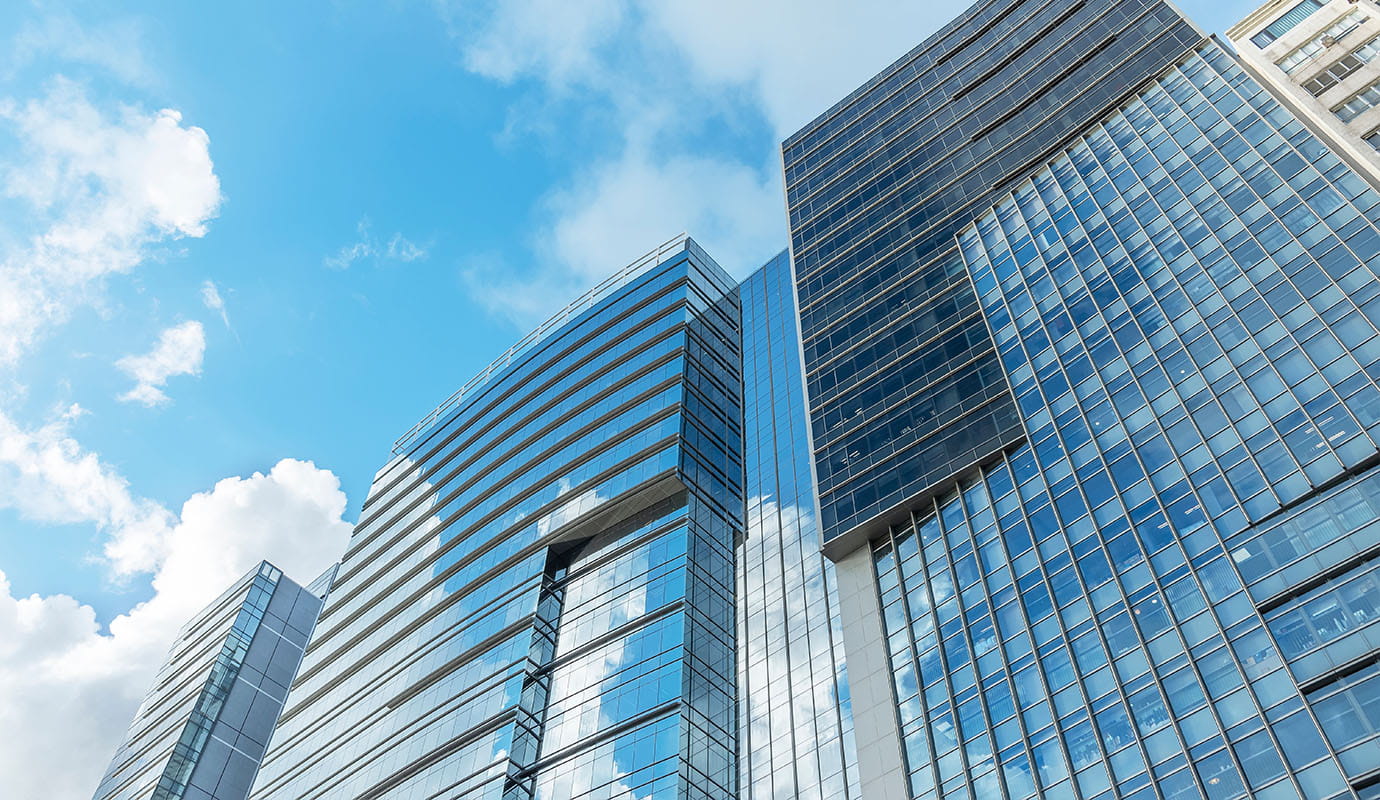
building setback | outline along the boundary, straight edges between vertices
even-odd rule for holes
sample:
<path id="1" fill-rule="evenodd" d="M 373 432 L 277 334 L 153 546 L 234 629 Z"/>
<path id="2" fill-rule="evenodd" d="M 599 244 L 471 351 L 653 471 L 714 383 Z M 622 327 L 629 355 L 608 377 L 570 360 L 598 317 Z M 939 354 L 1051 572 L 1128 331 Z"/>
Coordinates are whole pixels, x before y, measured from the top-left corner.
<path id="1" fill-rule="evenodd" d="M 825 552 L 836 559 L 863 797 L 872 798 L 1374 797 L 1380 754 L 1380 561 L 1380 385 L 1380 195 L 1223 50 L 1159 0 L 1046 3 L 1005 0 L 975 7 L 785 143 L 784 157 Z"/>
<path id="2" fill-rule="evenodd" d="M 313 583 L 312 590 L 303 589 L 266 561 L 248 573 L 183 628 L 95 794 L 95 800 L 242 800 L 246 797 L 316 619 L 328 581 Z"/>
<path id="3" fill-rule="evenodd" d="M 859 797 L 830 565 L 817 550 L 789 259 L 782 253 L 738 287 L 692 240 L 679 237 L 617 274 L 524 340 L 404 438 L 373 486 L 254 791 L 253 798 L 399 797 L 596 798 Z"/>
<path id="4" fill-rule="evenodd" d="M 1273 89 L 1287 106 L 1365 174 L 1380 184 L 1380 58 L 1380 7 L 1370 0 L 1272 0 L 1257 9 L 1227 32 L 1227 37 L 1238 51 L 1247 70 L 1266 87 Z"/>

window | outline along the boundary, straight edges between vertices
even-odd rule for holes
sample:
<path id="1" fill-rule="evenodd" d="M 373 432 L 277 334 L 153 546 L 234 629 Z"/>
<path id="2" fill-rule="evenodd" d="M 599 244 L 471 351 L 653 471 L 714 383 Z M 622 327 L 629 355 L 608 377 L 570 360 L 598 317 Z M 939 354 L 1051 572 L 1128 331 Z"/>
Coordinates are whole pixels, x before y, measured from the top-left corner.
<path id="1" fill-rule="evenodd" d="M 1325 51 L 1334 44 L 1347 36 L 1368 19 L 1367 15 L 1359 9 L 1355 9 L 1339 19 L 1326 29 L 1275 63 L 1287 74 L 1290 74 Z"/>
<path id="2" fill-rule="evenodd" d="M 1318 0 L 1303 0 L 1277 19 L 1250 40 L 1259 48 L 1264 48 L 1294 28 L 1302 21 L 1321 9 L 1324 5 Z"/>
<path id="3" fill-rule="evenodd" d="M 1340 59 L 1316 76 L 1302 84 L 1303 88 L 1315 97 L 1320 96 L 1357 71 L 1380 54 L 1380 37 L 1376 37 Z"/>
<path id="4" fill-rule="evenodd" d="M 1344 123 L 1351 121 L 1370 109 L 1380 104 L 1380 82 L 1372 84 L 1356 94 L 1343 103 L 1333 108 L 1333 113 Z"/>
<path id="5" fill-rule="evenodd" d="M 1380 129 L 1375 129 L 1364 137 L 1364 141 L 1378 151 L 1380 151 Z"/>
<path id="6" fill-rule="evenodd" d="M 1329 741 L 1339 750 L 1361 741 L 1375 737 L 1380 723 L 1380 667 L 1372 666 L 1344 679 L 1338 684 L 1310 692 L 1308 698 Z"/>

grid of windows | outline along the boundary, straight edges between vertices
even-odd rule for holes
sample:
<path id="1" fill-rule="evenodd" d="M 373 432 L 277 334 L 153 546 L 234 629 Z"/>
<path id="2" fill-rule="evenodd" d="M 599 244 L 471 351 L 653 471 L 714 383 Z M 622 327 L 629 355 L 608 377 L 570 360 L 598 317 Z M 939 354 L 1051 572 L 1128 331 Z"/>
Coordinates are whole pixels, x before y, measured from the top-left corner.
<path id="1" fill-rule="evenodd" d="M 684 246 L 551 332 L 415 437 L 376 477 L 252 796 L 257 798 L 349 796 L 507 798 L 698 798 L 716 800 L 736 790 L 733 548 L 742 528 L 740 315 L 732 282 L 692 240 Z"/>
<path id="2" fill-rule="evenodd" d="M 1372 108 L 1380 104 L 1380 81 L 1376 81 L 1333 108 L 1333 113 L 1344 123 L 1350 122 Z"/>
<path id="3" fill-rule="evenodd" d="M 740 797 L 744 800 L 799 797 L 826 800 L 860 799 L 834 567 L 819 551 L 819 530 L 815 522 L 799 347 L 789 256 L 784 252 L 740 284 L 743 312 L 746 535 L 738 550 L 739 699 Z"/>
<path id="4" fill-rule="evenodd" d="M 1349 797 L 1350 786 L 1290 673 L 1292 650 L 1276 641 L 1223 541 L 1373 461 L 1380 436 L 1380 230 L 1380 198 L 1212 44 L 1159 79 L 960 235 L 960 243 L 1026 423 L 1030 441 L 875 544 L 874 553 L 913 797 L 1142 797 Z M 1352 627 L 1362 630 L 1368 594 L 1343 577 Z"/>
<path id="5" fill-rule="evenodd" d="M 1128 421 L 1144 440 L 1133 442 L 1160 492 L 1167 491 L 1181 472 L 1207 488 L 1204 504 L 1224 536 L 1291 503 L 1376 454 L 1380 418 L 1371 371 L 1380 370 L 1380 283 L 1376 282 L 1380 237 L 1368 216 L 1378 197 L 1333 154 L 1236 71 L 1236 91 L 1222 75 L 1205 88 L 1194 84 L 1215 72 L 1190 65 L 1094 132 L 962 236 L 963 247 L 1036 445 L 1063 421 L 1038 416 L 1048 400 L 1100 379 L 1106 396 L 1090 407 L 1095 431 L 1109 415 Z M 1049 412 L 1059 418 L 1070 409 L 1056 404 Z"/>
<path id="6" fill-rule="evenodd" d="M 1323 0 L 1303 0 L 1250 39 L 1257 47 L 1264 48 L 1284 35 L 1310 16 L 1323 8 Z"/>
<path id="7" fill-rule="evenodd" d="M 1143 798 L 1344 797 L 1349 789 L 1282 667 L 1270 637 L 1240 600 L 1239 585 L 1216 552 L 1194 553 L 1194 542 L 1147 543 L 1129 508 L 1114 496 L 1096 512 L 1104 520 L 1114 512 L 1120 517 L 1101 527 L 1086 515 L 1069 523 L 1063 514 L 1069 503 L 1046 478 L 1033 448 L 1026 445 L 897 529 L 874 549 L 913 797 L 1040 798 Z"/>
<path id="8" fill-rule="evenodd" d="M 1084 3 L 1000 1 L 980 3 L 782 145 L 796 273 L 823 535 L 832 552 L 857 546 L 890 515 L 951 481 L 956 473 L 1020 440 L 1021 426 L 955 247 L 953 234 L 993 199 L 995 187 L 1046 157 L 1051 149 L 1201 40 L 1201 34 L 1163 0 Z"/>
<path id="9" fill-rule="evenodd" d="M 1380 652 L 1380 627 L 1372 625 L 1380 618 L 1380 565 L 1371 560 L 1327 581 L 1285 604 L 1266 613 L 1265 620 L 1292 672 L 1301 680 L 1314 678 L 1346 665 L 1361 657 Z"/>
<path id="10" fill-rule="evenodd" d="M 1351 10 L 1321 32 L 1280 59 L 1275 63 L 1287 74 L 1291 74 L 1324 52 L 1350 34 L 1370 17 L 1360 8 Z"/>
<path id="11" fill-rule="evenodd" d="M 283 576 L 280 570 L 265 562 L 245 576 L 184 627 L 156 681 L 134 719 L 127 739 L 117 753 L 95 795 L 98 800 L 165 800 L 244 797 L 255 774 L 320 606 L 319 599 Z"/>
<path id="12" fill-rule="evenodd" d="M 1380 663 L 1371 663 L 1338 681 L 1309 693 L 1308 698 L 1329 743 L 1338 753 L 1345 768 L 1352 774 L 1365 774 L 1374 770 L 1380 750 Z M 1374 797 L 1375 786 L 1371 786 L 1369 794 L 1365 789 L 1360 792 L 1361 797 Z"/>
<path id="13" fill-rule="evenodd" d="M 1227 538 L 1225 544 L 1244 580 L 1253 600 L 1260 606 L 1274 606 L 1279 598 L 1288 596 L 1291 589 L 1305 584 L 1319 574 L 1328 574 L 1365 556 L 1380 538 L 1380 474 L 1373 470 L 1365 477 L 1345 483 L 1311 502 L 1293 509 L 1285 515 Z"/>
<path id="14" fill-rule="evenodd" d="M 1303 88 L 1315 97 L 1320 96 L 1357 71 L 1380 54 L 1380 37 L 1376 37 L 1352 52 L 1346 55 L 1314 77 L 1303 83 Z"/>
<path id="15" fill-rule="evenodd" d="M 152 795 L 152 800 L 179 800 L 187 790 L 193 770 L 206 745 L 215 724 L 234 684 L 272 596 L 281 572 L 265 563 L 255 576 L 231 628 L 212 666 L 209 679 L 202 689 L 190 716 Z"/>

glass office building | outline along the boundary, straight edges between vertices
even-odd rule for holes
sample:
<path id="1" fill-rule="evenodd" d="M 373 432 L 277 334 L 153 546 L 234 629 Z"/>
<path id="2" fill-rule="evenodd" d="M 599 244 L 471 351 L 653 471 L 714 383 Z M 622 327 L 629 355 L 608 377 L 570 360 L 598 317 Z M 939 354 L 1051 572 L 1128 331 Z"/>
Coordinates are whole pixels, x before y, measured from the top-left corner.
<path id="1" fill-rule="evenodd" d="M 588 295 L 505 356 L 404 440 L 375 480 L 253 792 L 255 798 L 695 798 L 718 800 L 737 792 L 734 546 L 743 538 L 740 318 L 735 285 L 693 240 L 672 241 Z"/>
<path id="2" fill-rule="evenodd" d="M 1022 426 L 953 237 L 1002 187 L 1032 169 L 1065 139 L 1202 39 L 1198 31 L 1161 0 L 1100 0 L 1072 3 L 1003 0 L 980 3 L 783 144 L 786 193 L 796 274 L 822 527 L 828 552 L 837 558 L 905 516 L 913 500 L 948 484 L 955 473 L 1010 446 L 1023 436 Z"/>
<path id="3" fill-rule="evenodd" d="M 1164 0 L 997 0 L 975 6 L 782 145 L 792 247 L 738 285 L 691 240 L 680 236 L 610 278 L 518 344 L 404 436 L 375 480 L 275 732 L 250 797 L 553 800 L 807 798 L 811 800 L 1380 798 L 1380 193 Z"/>
<path id="4" fill-rule="evenodd" d="M 837 564 L 863 795 L 870 798 L 1309 798 L 1380 797 L 1380 384 L 1380 195 L 1241 69 L 1233 57 L 1159 2 L 990 3 L 973 10 L 785 144 L 824 547 Z M 1091 44 L 1060 73 L 1040 70 L 1076 35 L 1039 15 L 1099 15 L 1124 28 Z M 961 172 L 977 175 L 1009 147 L 1038 156 L 964 188 Z M 1012 429 L 981 422 L 981 407 L 1012 409 Z M 1029 99 L 982 112 L 982 104 L 1023 91 Z M 934 393 L 946 380 L 967 381 L 965 391 Z M 988 137 L 1003 124 L 1019 129 L 999 144 Z"/>
<path id="5" fill-rule="evenodd" d="M 304 590 L 267 562 L 249 572 L 183 628 L 95 794 L 95 800 L 242 800 L 246 797 L 320 609 L 325 586 L 320 580 Z"/>
<path id="6" fill-rule="evenodd" d="M 542 800 L 694 798 L 858 798 L 858 786 L 832 566 L 818 550 L 790 263 L 784 252 L 737 286 L 691 239 L 675 239 L 602 284 L 526 339 L 397 443 L 395 458 L 377 475 L 252 795 L 256 798 L 538 798 Z"/>
<path id="7" fill-rule="evenodd" d="M 740 733 L 740 797 L 764 800 L 860 798 L 843 652 L 843 627 L 833 566 L 820 552 L 806 426 L 800 351 L 789 257 L 783 252 L 740 284 L 743 348 L 746 534 L 738 552 L 738 596 Z"/>

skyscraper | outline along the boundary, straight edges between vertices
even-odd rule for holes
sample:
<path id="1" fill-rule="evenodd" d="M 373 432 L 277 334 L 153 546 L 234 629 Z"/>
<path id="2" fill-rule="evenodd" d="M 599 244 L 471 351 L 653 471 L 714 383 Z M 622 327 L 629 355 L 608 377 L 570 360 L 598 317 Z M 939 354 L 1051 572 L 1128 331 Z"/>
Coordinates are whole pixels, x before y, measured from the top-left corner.
<path id="1" fill-rule="evenodd" d="M 736 285 L 694 241 L 678 237 L 613 276 L 521 341 L 402 438 L 375 480 L 251 794 L 256 798 L 471 798 L 565 800 L 680 798 L 1081 798 L 1380 797 L 1380 191 L 1164 0 L 998 1 L 977 5 L 783 144 L 792 250 Z"/>
<path id="2" fill-rule="evenodd" d="M 735 285 L 692 240 L 671 241 L 591 292 L 504 356 L 403 440 L 376 478 L 252 795 L 257 798 L 375 797 L 560 798 L 593 797 L 728 797 L 736 787 L 734 547 L 743 534 L 740 334 Z"/>
<path id="3" fill-rule="evenodd" d="M 746 535 L 738 551 L 739 711 L 740 798 L 816 798 L 826 800 L 860 797 L 843 653 L 843 623 L 832 564 L 819 552 L 812 474 L 806 434 L 805 407 L 791 267 L 787 253 L 780 254 L 740 284 L 743 349 Z"/>
<path id="4" fill-rule="evenodd" d="M 1248 71 L 1265 85 L 1274 89 L 1284 102 L 1342 154 L 1380 183 L 1380 58 L 1380 8 L 1368 0 L 1273 0 L 1265 3 L 1228 31 L 1227 37 L 1237 49 Z"/>
<path id="5" fill-rule="evenodd" d="M 858 741 L 863 796 L 870 797 L 1371 797 L 1380 750 L 1377 538 L 1380 423 L 1380 195 L 1241 69 L 1230 55 L 1157 0 L 1040 5 L 1010 0 L 977 6 L 785 143 L 786 174 L 825 551 L 837 560 L 852 697 Z"/>
<path id="6" fill-rule="evenodd" d="M 266 561 L 245 575 L 183 628 L 94 796 L 98 800 L 239 800 L 245 798 L 296 671 L 329 582 L 329 573 L 304 590 Z"/>
<path id="7" fill-rule="evenodd" d="M 831 566 L 818 551 L 789 260 L 783 252 L 738 287 L 691 239 L 677 238 L 616 274 L 522 341 L 397 442 L 394 456 L 376 478 L 252 795 L 257 798 L 365 797 L 648 798 L 807 797 L 831 800 L 859 797 Z"/>

